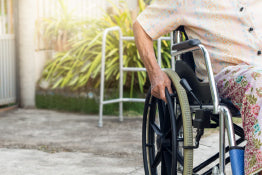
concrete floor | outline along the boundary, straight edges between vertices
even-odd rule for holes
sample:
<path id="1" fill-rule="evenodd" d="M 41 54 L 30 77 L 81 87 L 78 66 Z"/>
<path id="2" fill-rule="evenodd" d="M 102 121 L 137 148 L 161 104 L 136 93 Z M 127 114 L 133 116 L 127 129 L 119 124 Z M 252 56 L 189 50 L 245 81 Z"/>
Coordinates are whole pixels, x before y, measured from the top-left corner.
<path id="1" fill-rule="evenodd" d="M 104 117 L 104 128 L 97 128 L 98 116 L 94 116 L 59 112 L 45 110 L 27 109 L 16 109 L 14 110 L 0 113 L 0 174 L 5 175 L 92 175 L 140 175 L 144 174 L 142 158 L 141 141 L 141 137 L 142 117 L 129 117 L 124 119 L 124 122 L 120 123 L 116 117 Z M 194 157 L 203 159 L 211 154 L 213 150 L 218 151 L 218 135 L 210 132 L 208 136 L 202 139 L 200 145 L 200 149 L 194 152 Z"/>

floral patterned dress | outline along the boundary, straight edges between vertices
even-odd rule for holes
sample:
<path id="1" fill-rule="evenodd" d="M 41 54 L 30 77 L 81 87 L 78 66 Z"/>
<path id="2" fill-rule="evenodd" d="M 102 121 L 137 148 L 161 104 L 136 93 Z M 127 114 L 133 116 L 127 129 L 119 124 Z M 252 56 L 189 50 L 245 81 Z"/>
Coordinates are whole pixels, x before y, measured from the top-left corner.
<path id="1" fill-rule="evenodd" d="M 258 67 L 246 65 L 242 64 L 237 66 L 230 66 L 224 69 L 218 74 L 216 75 L 215 79 L 217 83 L 218 90 L 220 94 L 223 98 L 230 98 L 233 104 L 240 110 L 243 123 L 243 127 L 245 135 L 247 142 L 245 149 L 245 174 L 254 174 L 262 170 L 261 168 L 262 166 L 262 67 Z"/>

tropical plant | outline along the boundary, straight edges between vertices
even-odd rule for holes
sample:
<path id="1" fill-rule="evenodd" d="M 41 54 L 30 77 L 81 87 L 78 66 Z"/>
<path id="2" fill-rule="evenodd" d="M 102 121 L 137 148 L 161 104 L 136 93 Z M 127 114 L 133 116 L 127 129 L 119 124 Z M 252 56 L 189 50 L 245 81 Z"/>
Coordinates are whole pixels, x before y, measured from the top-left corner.
<path id="1" fill-rule="evenodd" d="M 76 90 L 85 87 L 87 83 L 92 88 L 96 87 L 100 84 L 101 54 L 102 37 L 104 29 L 115 26 L 119 26 L 121 29 L 124 36 L 133 36 L 132 25 L 133 23 L 130 11 L 124 2 L 121 2 L 121 8 L 112 3 L 113 13 L 105 13 L 105 14 L 102 20 L 92 21 L 92 25 L 86 23 L 86 25 L 79 25 L 78 35 L 70 40 L 71 48 L 67 51 L 63 52 L 59 52 L 55 55 L 55 59 L 48 63 L 43 72 L 43 79 L 48 80 L 52 88 L 62 87 L 60 88 L 69 87 Z M 119 84 L 115 82 L 119 79 L 119 37 L 118 33 L 111 33 L 107 36 L 106 49 L 106 69 L 105 73 L 106 84 L 110 87 L 115 87 Z M 134 42 L 126 41 L 123 44 L 123 61 L 124 67 L 143 67 L 143 66 Z M 130 95 L 132 96 L 134 87 L 138 87 L 143 92 L 143 87 L 146 82 L 146 72 L 130 72 L 124 74 L 124 81 L 126 86 L 130 88 Z M 170 57 L 169 53 L 170 46 L 167 42 L 163 42 L 162 55 L 163 59 L 162 64 L 170 67 L 169 62 Z M 139 0 L 140 12 L 145 8 L 145 3 L 141 0 Z"/>

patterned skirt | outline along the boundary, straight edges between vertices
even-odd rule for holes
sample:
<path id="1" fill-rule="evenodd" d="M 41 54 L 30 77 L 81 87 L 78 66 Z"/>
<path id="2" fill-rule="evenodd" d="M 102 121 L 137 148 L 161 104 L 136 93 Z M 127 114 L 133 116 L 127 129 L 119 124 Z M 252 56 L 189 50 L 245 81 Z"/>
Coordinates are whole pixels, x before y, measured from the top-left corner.
<path id="1" fill-rule="evenodd" d="M 225 68 L 219 73 L 215 76 L 215 80 L 217 84 L 218 90 L 221 97 L 231 99 L 232 103 L 240 110 L 242 119 L 243 127 L 245 135 L 247 142 L 245 149 L 245 174 L 247 175 L 256 173 L 262 170 L 262 67 L 256 67 L 248 65 L 241 64 L 236 66 L 230 66 Z"/>

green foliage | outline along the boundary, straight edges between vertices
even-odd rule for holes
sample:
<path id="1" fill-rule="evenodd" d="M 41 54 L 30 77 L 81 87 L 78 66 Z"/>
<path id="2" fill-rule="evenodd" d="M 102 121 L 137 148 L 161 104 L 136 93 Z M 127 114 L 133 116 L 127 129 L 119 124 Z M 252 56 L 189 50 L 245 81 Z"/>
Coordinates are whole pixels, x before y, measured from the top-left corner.
<path id="1" fill-rule="evenodd" d="M 93 114 L 98 113 L 99 109 L 99 107 L 95 101 L 95 100 L 82 97 L 75 98 L 73 97 L 69 97 L 64 95 L 58 94 L 52 94 L 54 95 L 48 94 L 36 94 L 36 107 L 42 109 L 52 109 L 65 111 L 72 112 L 77 112 Z"/>
<path id="2" fill-rule="evenodd" d="M 131 17 L 131 13 L 126 4 L 122 2 L 121 7 L 118 7 L 112 3 L 112 13 L 105 13 L 104 17 L 100 20 L 87 21 L 80 23 L 79 22 L 77 35 L 71 36 L 69 40 L 70 49 L 66 51 L 56 53 L 55 58 L 46 65 L 42 75 L 42 80 L 48 81 L 51 88 L 69 88 L 74 90 L 78 90 L 85 87 L 88 83 L 89 88 L 97 88 L 100 83 L 101 57 L 102 57 L 101 49 L 102 43 L 102 37 L 104 29 L 115 26 L 119 26 L 124 36 L 133 36 L 132 26 L 133 22 Z M 105 78 L 107 87 L 113 88 L 118 87 L 119 73 L 119 36 L 117 32 L 112 32 L 107 36 L 106 51 L 106 59 Z M 143 67 L 143 64 L 140 58 L 134 41 L 124 41 L 123 46 L 123 63 L 124 67 Z M 124 74 L 124 82 L 126 87 L 130 87 L 130 96 L 132 96 L 134 87 L 138 87 L 142 91 L 147 79 L 146 78 L 146 72 L 129 72 Z M 162 60 L 163 67 L 170 67 L 169 61 L 170 57 L 170 43 L 162 41 L 162 51 L 161 49 L 163 61 Z M 140 11 L 142 11 L 145 7 L 143 0 L 139 0 Z M 65 16 L 70 19 L 66 14 Z"/>
<path id="3" fill-rule="evenodd" d="M 36 95 L 35 99 L 36 103 L 36 107 L 40 109 L 51 109 L 70 112 L 77 112 L 89 114 L 95 114 L 99 113 L 99 101 L 93 98 L 90 98 L 77 95 L 72 95 L 56 92 L 37 92 Z M 123 106 L 123 111 L 125 116 L 141 116 L 143 112 L 144 104 L 142 103 L 124 103 Z M 109 104 L 105 105 L 103 110 L 103 114 L 108 115 L 118 115 L 119 111 L 119 104 L 115 103 L 113 104 Z M 112 94 L 107 98 L 114 98 L 118 95 L 114 93 Z"/>

